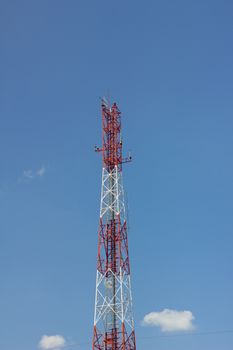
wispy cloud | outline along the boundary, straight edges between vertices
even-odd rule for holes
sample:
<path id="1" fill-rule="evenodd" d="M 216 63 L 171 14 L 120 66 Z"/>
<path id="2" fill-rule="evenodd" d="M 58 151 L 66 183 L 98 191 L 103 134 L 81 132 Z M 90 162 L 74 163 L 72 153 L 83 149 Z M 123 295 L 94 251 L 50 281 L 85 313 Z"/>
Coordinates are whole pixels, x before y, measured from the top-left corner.
<path id="1" fill-rule="evenodd" d="M 142 322 L 143 326 L 151 326 L 158 327 L 164 332 L 185 331 L 189 331 L 194 329 L 193 320 L 195 319 L 191 311 L 180 311 L 168 309 L 164 309 L 163 311 L 157 312 L 152 312 L 146 315 L 145 316 Z"/>
<path id="2" fill-rule="evenodd" d="M 36 175 L 41 177 L 45 174 L 46 170 L 44 166 L 41 167 L 41 168 L 37 170 Z"/>
<path id="3" fill-rule="evenodd" d="M 43 335 L 39 343 L 39 348 L 43 350 L 50 350 L 48 349 L 58 350 L 62 349 L 66 344 L 66 341 L 64 337 L 60 335 L 53 335 L 49 336 L 47 335 Z"/>
<path id="4" fill-rule="evenodd" d="M 33 170 L 25 170 L 23 173 L 23 175 L 25 178 L 32 179 L 34 176 L 33 172 L 31 171 Z"/>
<path id="5" fill-rule="evenodd" d="M 24 170 L 23 174 L 23 178 L 26 179 L 30 180 L 35 178 L 44 176 L 46 172 L 46 170 L 45 166 L 41 166 L 40 168 L 34 171 L 35 170 L 30 169 Z"/>
<path id="6" fill-rule="evenodd" d="M 30 182 L 40 178 L 44 177 L 47 172 L 48 169 L 49 168 L 43 165 L 39 167 L 34 169 L 30 169 L 30 168 L 23 171 L 21 175 L 17 178 L 9 180 L 6 180 L 8 181 L 4 183 L 0 183 L 0 196 L 1 196 L 15 188 L 17 186 L 21 184 Z"/>

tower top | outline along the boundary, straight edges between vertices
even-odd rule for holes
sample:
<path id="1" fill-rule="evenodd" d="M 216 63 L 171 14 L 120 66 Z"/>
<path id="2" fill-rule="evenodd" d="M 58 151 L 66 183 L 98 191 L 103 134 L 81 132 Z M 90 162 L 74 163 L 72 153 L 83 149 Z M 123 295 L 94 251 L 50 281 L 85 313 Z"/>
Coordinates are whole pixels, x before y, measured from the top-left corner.
<path id="1" fill-rule="evenodd" d="M 121 113 L 116 103 L 113 103 L 111 107 L 103 98 L 101 105 L 102 113 L 102 147 L 100 148 L 96 147 L 95 150 L 102 153 L 103 167 L 110 173 L 116 166 L 120 172 L 122 169 L 122 163 L 131 161 L 131 155 L 124 159 L 122 156 L 122 148 L 121 125 Z"/>

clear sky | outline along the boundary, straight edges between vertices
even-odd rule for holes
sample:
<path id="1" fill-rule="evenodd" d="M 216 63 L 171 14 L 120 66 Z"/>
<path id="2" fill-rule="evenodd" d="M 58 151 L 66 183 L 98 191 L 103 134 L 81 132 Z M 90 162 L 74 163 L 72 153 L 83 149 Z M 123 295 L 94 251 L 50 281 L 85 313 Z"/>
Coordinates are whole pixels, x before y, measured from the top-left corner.
<path id="1" fill-rule="evenodd" d="M 233 350 L 233 332 L 221 332 L 233 329 L 233 181 L 232 153 L 233 149 L 233 4 L 232 0 L 150 0 L 146 1 L 118 0 L 0 0 L 0 163 L 0 350 L 36 350 L 42 335 L 62 335 L 71 349 L 91 349 L 94 303 L 98 223 L 101 179 L 101 156 L 94 153 L 94 144 L 100 144 L 101 122 L 99 96 L 110 95 L 112 100 L 117 102 L 122 112 L 124 151 L 132 150 L 133 163 L 124 167 L 125 188 L 128 195 L 130 222 L 129 236 L 135 322 L 138 350 Z M 145 327 L 141 323 L 145 315 L 153 311 L 160 312 L 166 308 L 179 311 L 190 310 L 194 316 L 195 330 L 187 333 L 164 332 L 158 327 Z"/>

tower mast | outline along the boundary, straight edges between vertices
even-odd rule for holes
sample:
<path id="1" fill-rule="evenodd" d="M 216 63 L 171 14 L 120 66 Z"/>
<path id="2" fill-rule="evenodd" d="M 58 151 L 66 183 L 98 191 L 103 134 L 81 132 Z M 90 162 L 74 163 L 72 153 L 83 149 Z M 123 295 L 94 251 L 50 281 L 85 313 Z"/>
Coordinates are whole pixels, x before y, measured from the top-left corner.
<path id="1" fill-rule="evenodd" d="M 130 269 L 128 248 L 127 225 L 125 211 L 124 197 L 122 179 L 122 164 L 131 161 L 131 157 L 125 158 L 122 157 L 121 114 L 116 103 L 110 106 L 102 99 L 102 144 L 101 148 L 96 148 L 96 152 L 101 152 L 103 165 L 102 174 L 101 203 L 100 210 L 100 219 L 98 237 L 97 271 L 96 280 L 95 310 L 94 319 L 94 332 L 93 337 L 92 350 L 136 350 L 134 326 L 132 311 L 132 301 L 130 275 Z"/>

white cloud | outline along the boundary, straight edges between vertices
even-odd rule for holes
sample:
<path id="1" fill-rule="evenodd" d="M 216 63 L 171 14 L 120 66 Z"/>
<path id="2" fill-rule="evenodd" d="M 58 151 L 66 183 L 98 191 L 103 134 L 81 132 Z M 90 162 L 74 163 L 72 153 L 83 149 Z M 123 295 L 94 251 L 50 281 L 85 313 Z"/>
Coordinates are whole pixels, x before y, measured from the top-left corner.
<path id="1" fill-rule="evenodd" d="M 163 311 L 157 312 L 152 312 L 146 315 L 145 316 L 143 320 L 142 324 L 146 326 L 153 326 L 161 328 L 161 330 L 165 332 L 182 331 L 189 331 L 194 329 L 194 327 L 193 323 L 194 317 L 191 311 L 180 311 L 168 309 L 164 309 Z"/>
<path id="2" fill-rule="evenodd" d="M 45 350 L 52 349 L 56 350 L 60 350 L 61 348 L 65 346 L 66 342 L 63 336 L 59 335 L 53 335 L 51 336 L 43 335 L 39 343 L 39 348 Z"/>

